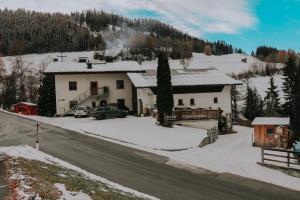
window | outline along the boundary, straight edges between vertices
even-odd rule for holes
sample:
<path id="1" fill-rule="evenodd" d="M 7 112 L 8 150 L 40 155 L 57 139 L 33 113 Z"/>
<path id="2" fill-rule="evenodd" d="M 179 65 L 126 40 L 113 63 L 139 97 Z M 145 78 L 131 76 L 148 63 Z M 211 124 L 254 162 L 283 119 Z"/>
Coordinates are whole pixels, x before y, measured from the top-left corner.
<path id="1" fill-rule="evenodd" d="M 124 89 L 124 81 L 122 80 L 118 80 L 116 81 L 117 87 L 117 89 Z"/>
<path id="2" fill-rule="evenodd" d="M 119 109 L 124 109 L 125 107 L 125 99 L 119 99 L 118 98 L 117 103 Z"/>
<path id="3" fill-rule="evenodd" d="M 214 99 L 214 103 L 217 104 L 218 102 L 218 98 L 216 96 Z"/>
<path id="4" fill-rule="evenodd" d="M 76 91 L 77 89 L 77 82 L 73 81 L 72 81 L 70 82 L 69 83 L 69 91 Z"/>
<path id="5" fill-rule="evenodd" d="M 196 99 L 192 98 L 190 100 L 190 105 L 193 106 L 195 105 L 195 100 Z"/>
<path id="6" fill-rule="evenodd" d="M 184 104 L 183 105 L 183 100 L 182 99 L 178 99 L 178 106 L 183 106 Z"/>
<path id="7" fill-rule="evenodd" d="M 78 105 L 78 102 L 76 101 L 70 101 L 69 104 L 69 108 L 72 109 Z"/>
<path id="8" fill-rule="evenodd" d="M 272 136 L 274 133 L 274 129 L 272 128 L 267 128 L 267 134 L 268 136 Z"/>

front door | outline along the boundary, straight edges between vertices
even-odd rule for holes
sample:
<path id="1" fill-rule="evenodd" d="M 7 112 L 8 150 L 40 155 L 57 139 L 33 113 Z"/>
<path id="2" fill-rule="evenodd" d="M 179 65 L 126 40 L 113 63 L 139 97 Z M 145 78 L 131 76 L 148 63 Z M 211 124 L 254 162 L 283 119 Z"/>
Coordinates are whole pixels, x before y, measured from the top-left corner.
<path id="1" fill-rule="evenodd" d="M 92 82 L 90 82 L 91 95 L 94 96 L 94 95 L 98 95 L 98 82 L 94 81 Z"/>

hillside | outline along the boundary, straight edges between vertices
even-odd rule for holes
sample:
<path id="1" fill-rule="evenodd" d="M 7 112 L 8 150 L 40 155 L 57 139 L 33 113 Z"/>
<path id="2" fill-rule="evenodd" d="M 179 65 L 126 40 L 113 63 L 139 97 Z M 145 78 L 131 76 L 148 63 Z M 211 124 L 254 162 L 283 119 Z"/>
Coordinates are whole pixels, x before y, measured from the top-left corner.
<path id="1" fill-rule="evenodd" d="M 189 56 L 191 52 L 203 53 L 205 49 L 209 48 L 209 53 L 216 55 L 229 54 L 238 51 L 243 51 L 240 49 L 238 50 L 223 41 L 211 42 L 207 42 L 203 40 L 189 35 L 169 25 L 154 19 L 130 19 L 119 15 L 111 14 L 102 11 L 90 10 L 68 14 L 56 13 L 46 13 L 22 10 L 0 10 L 0 47 L 0 52 L 4 55 L 18 55 L 34 53 L 65 52 L 91 50 L 99 50 L 115 48 L 121 49 L 126 47 L 130 49 L 131 54 L 139 54 L 151 59 L 156 50 L 162 47 L 172 48 L 172 57 L 176 58 L 184 56 Z"/>
<path id="2" fill-rule="evenodd" d="M 254 57 L 248 55 L 242 54 L 232 54 L 217 56 L 208 56 L 204 54 L 198 53 L 194 53 L 189 66 L 187 67 L 191 69 L 206 68 L 215 68 L 224 73 L 240 73 L 252 69 L 253 64 L 264 68 L 267 63 L 259 60 Z M 48 62 L 61 55 L 60 53 L 48 53 L 44 54 L 32 54 L 22 55 L 23 60 L 32 68 L 37 68 L 44 62 Z M 63 53 L 64 57 L 64 61 L 71 61 L 81 56 L 87 57 L 91 60 L 93 59 L 94 51 L 85 51 L 83 52 L 71 52 Z M 145 69 L 151 69 L 156 68 L 157 64 L 157 60 L 143 62 L 141 67 Z M 8 72 L 10 72 L 10 64 L 15 56 L 9 56 L 3 57 L 4 65 Z M 176 68 L 183 68 L 183 65 L 181 64 L 179 59 L 170 59 L 170 63 L 171 67 Z M 247 63 L 240 61 L 245 58 L 247 58 Z M 278 68 L 282 66 L 281 64 L 277 64 Z"/>

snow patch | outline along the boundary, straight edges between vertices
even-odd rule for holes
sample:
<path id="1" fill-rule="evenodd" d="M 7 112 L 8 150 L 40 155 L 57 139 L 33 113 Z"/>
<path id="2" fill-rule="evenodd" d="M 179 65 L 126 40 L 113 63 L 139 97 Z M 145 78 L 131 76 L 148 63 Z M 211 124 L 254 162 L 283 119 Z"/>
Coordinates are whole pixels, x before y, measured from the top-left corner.
<path id="1" fill-rule="evenodd" d="M 80 192 L 71 192 L 67 190 L 64 184 L 61 184 L 57 183 L 53 185 L 58 189 L 58 190 L 62 192 L 62 194 L 60 198 L 60 200 L 92 200 L 92 198 L 88 195 L 84 193 Z"/>

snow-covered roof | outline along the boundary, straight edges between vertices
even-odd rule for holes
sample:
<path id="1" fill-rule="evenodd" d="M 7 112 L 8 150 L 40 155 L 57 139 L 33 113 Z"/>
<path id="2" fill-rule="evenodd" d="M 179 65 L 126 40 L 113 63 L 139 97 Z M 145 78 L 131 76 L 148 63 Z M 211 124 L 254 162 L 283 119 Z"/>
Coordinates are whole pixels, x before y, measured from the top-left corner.
<path id="1" fill-rule="evenodd" d="M 14 105 L 22 104 L 30 106 L 36 106 L 38 105 L 33 103 L 27 102 L 21 102 Z"/>
<path id="2" fill-rule="evenodd" d="M 45 71 L 45 73 L 53 73 L 57 74 L 68 73 L 99 73 L 120 72 L 140 72 L 144 71 L 137 62 L 131 61 L 117 61 L 119 62 L 105 63 L 92 63 L 92 68 L 88 70 L 87 63 L 71 62 L 53 62 L 49 64 Z"/>
<path id="3" fill-rule="evenodd" d="M 185 69 L 187 70 L 179 69 L 171 69 L 172 81 L 172 86 L 190 86 L 213 85 L 238 85 L 242 83 L 216 70 L 212 69 Z M 137 88 L 154 87 L 157 85 L 156 72 L 155 70 L 149 70 L 144 73 L 127 73 L 129 77 L 132 82 Z"/>
<path id="4" fill-rule="evenodd" d="M 252 123 L 252 125 L 289 125 L 290 123 L 290 118 L 286 117 L 256 117 Z"/>

